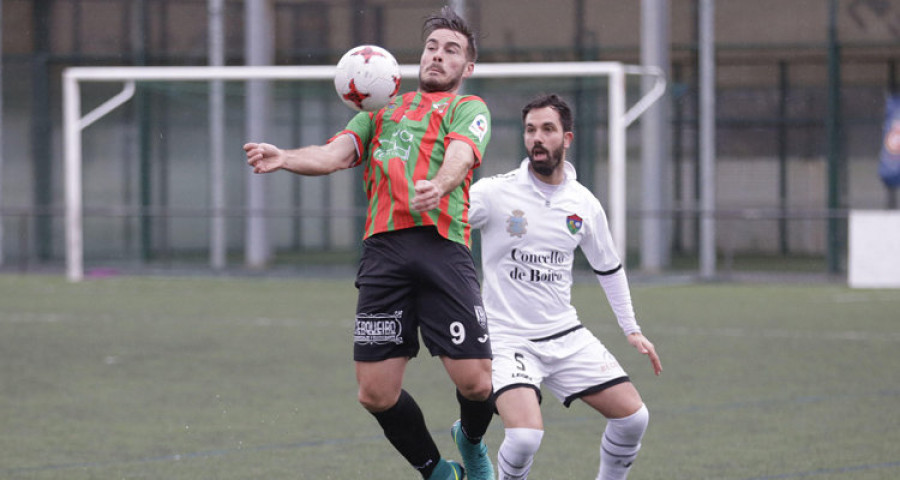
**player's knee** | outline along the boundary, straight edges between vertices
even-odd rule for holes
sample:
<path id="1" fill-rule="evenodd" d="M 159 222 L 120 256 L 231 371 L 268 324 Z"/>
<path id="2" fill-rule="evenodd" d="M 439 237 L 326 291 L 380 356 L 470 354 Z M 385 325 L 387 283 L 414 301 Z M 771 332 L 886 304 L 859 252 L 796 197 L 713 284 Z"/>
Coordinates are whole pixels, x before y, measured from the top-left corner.
<path id="1" fill-rule="evenodd" d="M 543 435 L 543 430 L 527 428 L 506 428 L 503 443 L 503 447 L 507 454 L 522 458 L 529 458 L 534 456 L 540 447 Z"/>
<path id="2" fill-rule="evenodd" d="M 358 392 L 358 401 L 367 411 L 375 413 L 387 410 L 396 403 L 396 397 L 385 395 L 381 392 L 360 388 Z"/>
<path id="3" fill-rule="evenodd" d="M 649 412 L 646 405 L 642 404 L 638 411 L 633 414 L 630 418 L 632 419 L 632 423 L 631 423 L 634 434 L 642 437 L 645 432 L 649 422 Z"/>
<path id="4" fill-rule="evenodd" d="M 645 432 L 649 422 L 649 411 L 643 403 L 640 408 L 633 414 L 623 418 L 615 419 L 609 419 L 606 431 L 608 436 L 613 438 L 607 439 L 615 442 L 620 442 L 626 445 L 634 445 L 639 449 L 640 442 Z"/>
<path id="5" fill-rule="evenodd" d="M 492 393 L 492 385 L 490 377 L 474 377 L 466 381 L 460 382 L 457 385 L 458 390 L 462 396 L 469 400 L 476 401 L 484 401 L 489 399 Z"/>
<path id="6" fill-rule="evenodd" d="M 504 439 L 498 451 L 498 464 L 499 478 L 505 479 L 510 478 L 527 478 L 535 455 L 540 446 L 543 434 L 543 430 L 528 428 L 506 428 Z"/>

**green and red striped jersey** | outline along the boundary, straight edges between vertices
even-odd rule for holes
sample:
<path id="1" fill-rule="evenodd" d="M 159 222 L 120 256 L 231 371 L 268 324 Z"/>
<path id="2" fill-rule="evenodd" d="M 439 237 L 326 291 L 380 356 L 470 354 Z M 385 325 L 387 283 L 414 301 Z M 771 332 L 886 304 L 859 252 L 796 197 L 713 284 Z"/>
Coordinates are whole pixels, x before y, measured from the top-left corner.
<path id="1" fill-rule="evenodd" d="M 354 137 L 358 154 L 357 164 L 364 167 L 364 185 L 368 200 L 368 207 L 364 238 L 380 233 L 419 226 L 435 226 L 441 235 L 450 240 L 470 246 L 470 226 L 468 220 L 469 190 L 473 173 L 471 169 L 462 183 L 442 199 L 439 207 L 429 212 L 415 212 L 410 207 L 416 181 L 433 178 L 442 164 L 447 145 L 452 141 L 464 141 L 473 149 L 476 159 L 474 168 L 480 165 L 484 151 L 490 139 L 490 112 L 482 99 L 476 96 L 444 93 L 410 92 L 396 98 L 390 105 L 376 112 L 361 112 L 353 117 L 344 129 L 331 139 L 347 133 Z"/>

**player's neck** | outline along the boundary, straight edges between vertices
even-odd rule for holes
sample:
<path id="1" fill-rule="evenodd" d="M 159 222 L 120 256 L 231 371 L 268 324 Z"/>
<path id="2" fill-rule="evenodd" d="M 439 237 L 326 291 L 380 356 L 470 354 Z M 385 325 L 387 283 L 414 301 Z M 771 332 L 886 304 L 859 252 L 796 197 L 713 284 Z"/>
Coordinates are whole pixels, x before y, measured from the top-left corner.
<path id="1" fill-rule="evenodd" d="M 417 92 L 424 95 L 426 94 L 430 95 L 432 94 L 437 95 L 454 96 L 458 94 L 460 87 L 455 88 L 450 90 L 427 90 L 420 87 L 417 90 Z"/>
<path id="2" fill-rule="evenodd" d="M 535 171 L 535 170 L 530 164 L 528 168 L 534 179 L 536 180 L 549 185 L 561 185 L 565 179 L 565 173 L 562 161 L 559 166 L 553 170 L 550 175 L 543 175 Z"/>

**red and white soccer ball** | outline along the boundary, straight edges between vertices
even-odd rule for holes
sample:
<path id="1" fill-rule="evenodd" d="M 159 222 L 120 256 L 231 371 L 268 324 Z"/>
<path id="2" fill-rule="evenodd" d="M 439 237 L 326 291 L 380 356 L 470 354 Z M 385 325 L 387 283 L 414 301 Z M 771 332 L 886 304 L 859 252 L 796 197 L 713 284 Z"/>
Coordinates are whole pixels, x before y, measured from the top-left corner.
<path id="1" fill-rule="evenodd" d="M 353 48 L 344 54 L 337 65 L 334 81 L 336 92 L 345 104 L 358 111 L 377 111 L 390 103 L 399 91 L 401 78 L 399 65 L 393 55 L 385 49 L 374 45 L 362 45 Z"/>

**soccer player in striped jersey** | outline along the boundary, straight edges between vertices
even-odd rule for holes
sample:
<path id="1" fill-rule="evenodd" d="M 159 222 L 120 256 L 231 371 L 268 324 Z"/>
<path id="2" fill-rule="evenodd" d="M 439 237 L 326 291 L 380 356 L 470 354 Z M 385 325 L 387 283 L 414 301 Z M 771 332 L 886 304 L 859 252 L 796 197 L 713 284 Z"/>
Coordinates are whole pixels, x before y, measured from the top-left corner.
<path id="1" fill-rule="evenodd" d="M 570 301 L 573 259 L 579 246 L 595 272 L 628 342 L 648 357 L 657 376 L 663 367 L 652 343 L 643 335 L 636 321 L 626 276 L 613 244 L 604 212 L 597 198 L 577 181 L 574 167 L 564 159 L 574 137 L 572 113 L 566 102 L 554 94 L 536 98 L 523 109 L 524 141 L 528 156 L 515 171 L 477 181 L 471 192 L 470 223 L 481 230 L 485 306 L 491 327 L 495 404 L 505 426 L 505 438 L 498 451 L 499 480 L 526 480 L 543 436 L 543 423 L 540 408 L 542 383 L 567 407 L 579 398 L 608 419 L 601 441 L 598 480 L 624 480 L 639 450 L 649 415 L 640 395 L 616 359 L 592 333 L 585 329 Z"/>
<path id="2" fill-rule="evenodd" d="M 354 341 L 354 354 L 360 403 L 377 419 L 390 443 L 427 479 L 460 480 L 465 473 L 461 465 L 443 458 L 429 432 L 419 406 L 402 385 L 407 362 L 419 352 L 419 331 L 430 354 L 439 357 L 456 388 L 461 418 L 450 428 L 471 480 L 494 479 L 493 468 L 482 438 L 493 416 L 490 341 L 477 275 L 470 250 L 470 227 L 468 221 L 469 186 L 491 136 L 490 111 L 478 96 L 458 94 L 461 83 L 473 73 L 477 54 L 474 31 L 447 6 L 440 13 L 426 19 L 423 28 L 424 48 L 420 59 L 419 88 L 396 98 L 391 104 L 376 112 L 361 112 L 324 145 L 285 150 L 266 143 L 249 143 L 244 146 L 248 163 L 257 174 L 285 170 L 303 175 L 322 175 L 360 165 L 369 203 L 361 259 L 356 281 L 358 296 Z"/>

